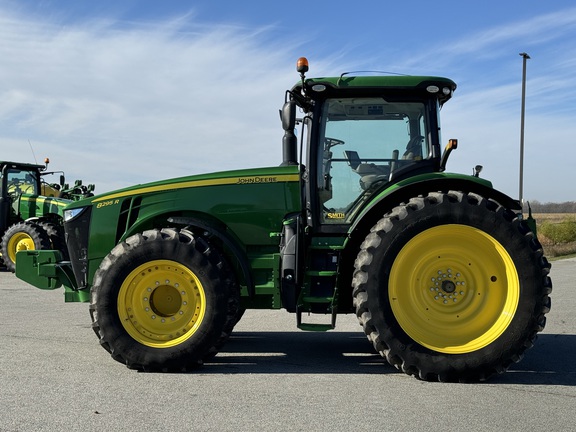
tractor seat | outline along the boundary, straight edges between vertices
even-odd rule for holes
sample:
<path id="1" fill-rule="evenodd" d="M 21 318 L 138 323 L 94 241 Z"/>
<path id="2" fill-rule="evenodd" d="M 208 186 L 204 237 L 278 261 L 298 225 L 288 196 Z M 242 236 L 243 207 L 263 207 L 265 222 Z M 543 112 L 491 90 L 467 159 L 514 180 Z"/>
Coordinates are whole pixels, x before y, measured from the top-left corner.
<path id="1" fill-rule="evenodd" d="M 406 147 L 406 150 L 402 157 L 402 160 L 422 160 L 422 142 L 425 137 L 418 135 L 410 139 Z"/>
<path id="2" fill-rule="evenodd" d="M 371 163 L 363 163 L 356 151 L 344 151 L 344 155 L 349 165 L 353 171 L 360 175 L 360 184 L 362 189 L 366 190 L 376 181 L 387 179 L 390 173 L 390 170 L 388 166 L 378 165 Z"/>

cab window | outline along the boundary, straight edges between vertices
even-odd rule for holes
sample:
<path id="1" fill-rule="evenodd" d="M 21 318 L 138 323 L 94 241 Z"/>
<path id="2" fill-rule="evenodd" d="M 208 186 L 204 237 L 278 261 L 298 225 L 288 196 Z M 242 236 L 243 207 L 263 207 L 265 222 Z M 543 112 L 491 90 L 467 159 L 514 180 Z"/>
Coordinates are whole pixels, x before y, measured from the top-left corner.
<path id="1" fill-rule="evenodd" d="M 322 114 L 321 133 L 319 138 L 318 176 L 317 180 L 319 201 L 322 207 L 322 223 L 347 223 L 359 200 L 389 181 L 393 172 L 431 157 L 430 145 L 428 138 L 425 104 L 421 102 L 388 102 L 380 98 L 352 98 L 350 99 L 329 99 L 324 105 Z"/>
<path id="2" fill-rule="evenodd" d="M 37 173 L 33 171 L 14 169 L 8 169 L 6 175 L 7 179 L 7 191 L 9 195 L 16 196 L 20 195 L 24 193 L 29 194 L 38 194 L 38 184 Z"/>

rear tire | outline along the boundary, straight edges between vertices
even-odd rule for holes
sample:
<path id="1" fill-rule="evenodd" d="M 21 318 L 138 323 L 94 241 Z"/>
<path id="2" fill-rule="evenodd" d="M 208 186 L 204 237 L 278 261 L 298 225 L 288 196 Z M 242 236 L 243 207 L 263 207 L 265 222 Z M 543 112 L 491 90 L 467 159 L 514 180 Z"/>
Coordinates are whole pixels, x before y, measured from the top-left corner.
<path id="1" fill-rule="evenodd" d="M 423 380 L 457 382 L 483 381 L 495 374 L 504 372 L 511 365 L 521 359 L 526 349 L 532 346 L 538 332 L 543 330 L 550 305 L 551 280 L 548 276 L 550 267 L 535 236 L 517 215 L 494 202 L 475 194 L 451 191 L 415 198 L 391 211 L 374 226 L 362 245 L 356 261 L 353 279 L 353 293 L 356 313 L 367 336 L 377 351 L 399 370 Z"/>
<path id="2" fill-rule="evenodd" d="M 51 248 L 51 245 L 49 237 L 42 227 L 30 222 L 20 222 L 10 227 L 4 234 L 0 245 L 0 249 L 2 254 L 2 258 L 7 269 L 15 273 L 16 253 L 20 251 L 33 250 L 47 250 Z"/>
<path id="3" fill-rule="evenodd" d="M 222 337 L 228 317 L 235 314 L 239 303 L 239 292 L 222 255 L 202 238 L 195 237 L 188 230 L 165 229 L 151 230 L 133 236 L 116 246 L 102 262 L 94 277 L 90 308 L 94 330 L 100 339 L 100 343 L 115 359 L 131 368 L 146 371 L 178 372 L 193 369 L 202 363 L 205 358 L 212 357 L 223 342 Z"/>

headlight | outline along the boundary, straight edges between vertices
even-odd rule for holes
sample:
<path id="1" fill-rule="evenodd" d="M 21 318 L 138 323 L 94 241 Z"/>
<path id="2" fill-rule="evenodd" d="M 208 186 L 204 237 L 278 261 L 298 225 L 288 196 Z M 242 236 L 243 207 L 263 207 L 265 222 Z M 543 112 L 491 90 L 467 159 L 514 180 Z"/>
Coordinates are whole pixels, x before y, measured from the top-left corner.
<path id="1" fill-rule="evenodd" d="M 87 207 L 80 207 L 82 208 L 77 208 L 66 210 L 64 210 L 64 222 L 68 222 L 79 216 L 82 212 L 86 210 Z"/>

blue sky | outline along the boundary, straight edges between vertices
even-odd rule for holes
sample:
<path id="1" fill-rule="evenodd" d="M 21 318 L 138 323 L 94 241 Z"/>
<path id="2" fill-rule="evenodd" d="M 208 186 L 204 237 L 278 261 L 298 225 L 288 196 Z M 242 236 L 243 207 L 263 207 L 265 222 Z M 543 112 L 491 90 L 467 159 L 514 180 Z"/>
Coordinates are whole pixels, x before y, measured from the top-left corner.
<path id="1" fill-rule="evenodd" d="M 442 110 L 443 139 L 459 138 L 459 149 L 450 158 L 448 170 L 470 174 L 477 163 L 484 166 L 482 176 L 493 181 L 495 187 L 517 198 L 518 188 L 522 59 L 518 53 L 528 52 L 524 176 L 524 199 L 545 202 L 576 201 L 574 159 L 576 140 L 576 4 L 572 1 L 412 1 L 306 2 L 236 1 L 0 0 L 0 159 L 32 162 L 50 156 L 52 169 L 65 169 L 69 181 L 78 178 L 97 184 L 97 192 L 165 178 L 230 169 L 279 165 L 282 134 L 278 114 L 285 93 L 298 79 L 294 64 L 299 56 L 307 56 L 312 66 L 307 76 L 330 76 L 353 70 L 379 70 L 411 74 L 449 76 L 459 84 L 454 97 Z"/>

